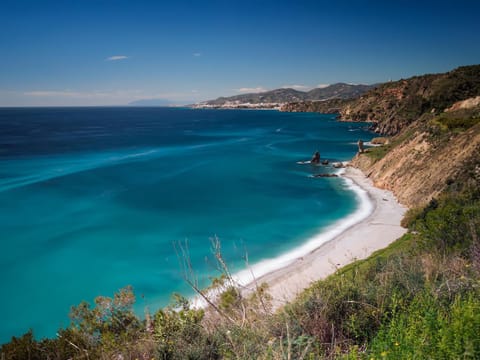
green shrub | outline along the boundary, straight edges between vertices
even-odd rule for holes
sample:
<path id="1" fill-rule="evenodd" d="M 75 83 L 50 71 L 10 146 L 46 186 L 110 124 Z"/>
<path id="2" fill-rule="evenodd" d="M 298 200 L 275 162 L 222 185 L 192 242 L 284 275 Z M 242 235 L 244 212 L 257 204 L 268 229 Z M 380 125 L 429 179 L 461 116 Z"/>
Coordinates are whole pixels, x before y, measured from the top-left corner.
<path id="1" fill-rule="evenodd" d="M 438 202 L 432 201 L 415 222 L 414 228 L 420 233 L 426 247 L 434 247 L 443 254 L 451 252 L 459 252 L 464 253 L 469 249 L 472 244 L 472 239 L 480 237 L 480 201 L 459 196 L 448 196 L 443 198 Z"/>
<path id="2" fill-rule="evenodd" d="M 480 301 L 477 294 L 471 294 L 463 298 L 457 297 L 454 302 L 445 307 L 429 294 L 423 293 L 416 297 L 407 310 L 396 312 L 390 323 L 382 327 L 375 339 L 372 341 L 370 349 L 364 358 L 387 359 L 478 359 L 480 355 L 480 339 L 478 335 L 480 330 Z"/>
<path id="3" fill-rule="evenodd" d="M 423 213 L 423 209 L 421 208 L 411 208 L 406 211 L 401 221 L 401 226 L 407 228 L 412 228 L 417 220 L 421 215 Z"/>
<path id="4" fill-rule="evenodd" d="M 441 116 L 438 120 L 441 124 L 445 126 L 450 130 L 458 129 L 461 130 L 465 130 L 479 123 L 480 121 L 480 117 L 453 117 Z"/>
<path id="5" fill-rule="evenodd" d="M 130 339 L 135 339 L 135 335 L 141 331 L 142 325 L 132 309 L 135 302 L 135 297 L 131 286 L 127 286 L 114 294 L 113 298 L 100 296 L 95 299 L 95 305 L 92 309 L 89 303 L 83 302 L 79 305 L 71 308 L 72 329 L 76 330 L 88 340 L 91 346 L 101 343 L 103 347 L 114 349 L 121 343 Z"/>
<path id="6" fill-rule="evenodd" d="M 239 306 L 240 302 L 241 299 L 240 294 L 237 288 L 233 286 L 229 286 L 228 288 L 223 291 L 220 295 L 220 300 L 219 307 L 224 310 L 229 310 L 235 307 Z"/>
<path id="7" fill-rule="evenodd" d="M 464 131 L 479 123 L 480 123 L 480 106 L 472 109 L 463 109 L 452 112 L 448 112 L 442 113 L 438 116 L 430 120 L 430 124 L 434 125 L 438 125 L 442 131 L 453 131 L 457 132 Z"/>
<path id="8" fill-rule="evenodd" d="M 374 147 L 367 149 L 366 148 L 365 154 L 375 162 L 380 160 L 385 157 L 386 154 L 392 149 L 392 145 L 383 145 L 381 146 Z"/>
<path id="9" fill-rule="evenodd" d="M 205 330 L 202 326 L 202 320 L 204 316 L 204 311 L 192 309 L 187 307 L 180 309 L 166 308 L 157 312 L 154 317 L 153 334 L 158 354 L 161 359 L 213 359 L 218 358 L 217 350 L 217 346 L 211 342 Z"/>

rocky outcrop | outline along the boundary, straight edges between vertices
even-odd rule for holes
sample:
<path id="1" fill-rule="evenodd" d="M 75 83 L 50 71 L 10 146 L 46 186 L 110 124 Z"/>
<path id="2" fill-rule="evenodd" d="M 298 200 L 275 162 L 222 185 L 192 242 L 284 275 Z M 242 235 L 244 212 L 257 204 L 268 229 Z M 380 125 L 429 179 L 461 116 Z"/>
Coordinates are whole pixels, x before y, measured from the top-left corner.
<path id="1" fill-rule="evenodd" d="M 338 177 L 338 174 L 328 173 L 320 173 L 322 174 L 317 174 L 311 176 L 314 178 L 325 178 Z"/>

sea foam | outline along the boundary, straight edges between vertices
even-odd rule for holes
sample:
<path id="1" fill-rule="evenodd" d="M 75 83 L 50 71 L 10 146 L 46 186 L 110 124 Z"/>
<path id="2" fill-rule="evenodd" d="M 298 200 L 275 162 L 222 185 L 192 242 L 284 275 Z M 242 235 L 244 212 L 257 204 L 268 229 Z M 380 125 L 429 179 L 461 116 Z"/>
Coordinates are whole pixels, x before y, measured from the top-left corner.
<path id="1" fill-rule="evenodd" d="M 358 204 L 356 210 L 346 217 L 323 229 L 317 234 L 308 240 L 302 245 L 291 250 L 277 257 L 262 260 L 234 274 L 232 277 L 234 284 L 241 287 L 247 287 L 262 277 L 268 274 L 286 267 L 296 260 L 305 256 L 314 251 L 327 242 L 331 241 L 351 227 L 367 218 L 374 211 L 374 205 L 367 191 L 362 188 L 349 178 L 345 177 L 341 177 L 349 191 L 353 191 Z M 209 290 L 206 294 L 209 298 L 215 299 L 230 284 L 226 284 L 225 286 Z M 203 308 L 207 306 L 207 302 L 202 298 L 196 296 L 192 301 L 192 307 L 197 308 Z M 336 174 L 343 175 L 344 171 L 343 169 Z"/>

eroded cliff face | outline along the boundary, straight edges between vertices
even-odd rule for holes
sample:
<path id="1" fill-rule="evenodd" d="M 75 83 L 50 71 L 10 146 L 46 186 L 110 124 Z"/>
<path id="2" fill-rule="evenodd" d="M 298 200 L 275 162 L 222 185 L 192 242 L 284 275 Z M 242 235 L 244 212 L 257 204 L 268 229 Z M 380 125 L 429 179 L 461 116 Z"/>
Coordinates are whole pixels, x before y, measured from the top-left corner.
<path id="1" fill-rule="evenodd" d="M 464 131 L 458 133 L 452 132 L 439 136 L 426 131 L 424 127 L 415 124 L 406 129 L 399 137 L 392 139 L 392 143 L 398 142 L 383 158 L 377 160 L 366 153 L 357 155 L 352 161 L 352 165 L 360 168 L 371 178 L 376 186 L 393 191 L 401 203 L 409 207 L 423 206 L 433 198 L 438 196 L 448 185 L 456 181 L 462 181 L 462 172 L 474 170 L 480 179 L 480 122 L 474 126 Z"/>
<path id="2" fill-rule="evenodd" d="M 369 121 L 373 123 L 373 129 L 378 133 L 391 136 L 389 144 L 377 149 L 370 149 L 367 153 L 358 155 L 353 160 L 353 165 L 362 169 L 373 181 L 377 186 L 393 191 L 401 203 L 409 207 L 423 206 L 433 198 L 438 196 L 446 187 L 466 179 L 462 174 L 468 171 L 477 171 L 480 178 L 480 65 L 472 65 L 459 68 L 444 74 L 425 75 L 383 84 L 359 98 L 346 104 L 340 111 L 341 119 L 349 121 Z"/>

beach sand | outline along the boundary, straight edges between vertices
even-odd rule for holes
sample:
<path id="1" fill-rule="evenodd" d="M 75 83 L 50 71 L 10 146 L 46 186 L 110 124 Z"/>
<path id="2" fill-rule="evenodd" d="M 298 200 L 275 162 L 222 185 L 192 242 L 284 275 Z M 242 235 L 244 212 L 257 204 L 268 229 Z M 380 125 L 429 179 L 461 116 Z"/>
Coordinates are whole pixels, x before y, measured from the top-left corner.
<path id="1" fill-rule="evenodd" d="M 358 169 L 348 166 L 342 176 L 351 180 L 362 189 L 366 191 L 373 205 L 373 211 L 361 221 L 353 225 L 331 240 L 323 244 L 305 256 L 297 258 L 287 266 L 264 275 L 255 280 L 257 284 L 267 283 L 272 300 L 273 310 L 293 300 L 297 295 L 310 286 L 312 282 L 325 278 L 343 266 L 357 260 L 364 259 L 377 250 L 384 248 L 408 231 L 400 226 L 400 222 L 407 209 L 398 202 L 390 191 L 380 189 L 375 187 L 370 180 Z M 246 292 L 255 287 L 252 283 L 246 286 Z"/>

